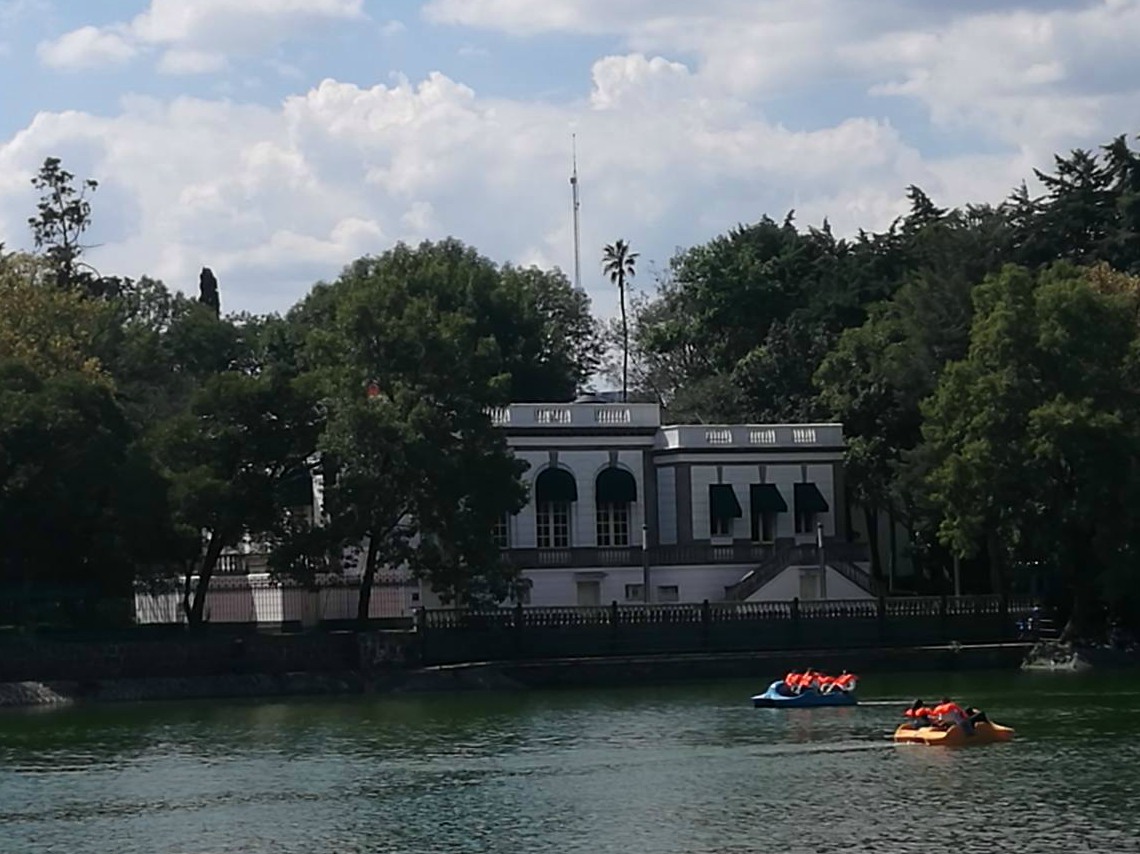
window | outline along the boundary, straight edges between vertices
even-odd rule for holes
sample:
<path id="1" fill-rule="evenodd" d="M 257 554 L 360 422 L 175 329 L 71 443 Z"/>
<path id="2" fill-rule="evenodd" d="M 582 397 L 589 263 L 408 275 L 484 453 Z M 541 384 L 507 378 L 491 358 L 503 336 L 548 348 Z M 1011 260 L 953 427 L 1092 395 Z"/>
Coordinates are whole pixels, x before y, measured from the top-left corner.
<path id="1" fill-rule="evenodd" d="M 829 512 L 829 505 L 825 498 L 814 483 L 806 482 L 795 484 L 794 489 L 795 517 L 795 533 L 800 534 L 812 534 L 816 532 L 817 521 L 820 514 Z"/>
<path id="2" fill-rule="evenodd" d="M 732 485 L 728 484 L 710 484 L 709 489 L 709 505 L 710 533 L 712 537 L 732 537 L 733 525 L 733 520 L 742 517 L 742 510 Z"/>
<path id="3" fill-rule="evenodd" d="M 679 587 L 676 585 L 665 585 L 657 587 L 657 601 L 660 603 L 675 603 L 679 602 Z"/>
<path id="4" fill-rule="evenodd" d="M 751 521 L 751 538 L 753 542 L 772 543 L 776 540 L 778 514 L 788 511 L 787 504 L 776 484 L 762 483 L 750 485 Z"/>
<path id="5" fill-rule="evenodd" d="M 641 584 L 626 584 L 624 589 L 625 591 L 625 600 L 628 602 L 639 602 L 644 601 L 644 586 Z"/>
<path id="6" fill-rule="evenodd" d="M 535 480 L 536 529 L 538 549 L 568 548 L 570 544 L 570 511 L 571 503 L 577 500 L 577 487 L 572 473 L 567 469 L 551 468 L 541 472 Z"/>
<path id="7" fill-rule="evenodd" d="M 596 544 L 600 547 L 625 547 L 630 545 L 630 505 L 637 500 L 637 483 L 630 471 L 611 465 L 600 471 L 595 480 L 596 534 Z"/>
<path id="8" fill-rule="evenodd" d="M 570 503 L 563 501 L 550 501 L 538 503 L 536 511 L 537 531 L 537 548 L 568 548 L 570 544 Z"/>
<path id="9" fill-rule="evenodd" d="M 499 517 L 494 526 L 492 532 L 493 539 L 498 548 L 507 550 L 510 546 L 510 532 L 509 515 L 505 513 Z"/>
<path id="10" fill-rule="evenodd" d="M 597 546 L 602 547 L 623 547 L 629 545 L 630 512 L 628 503 L 599 503 L 596 509 Z"/>
<path id="11" fill-rule="evenodd" d="M 771 543 L 775 541 L 776 521 L 776 514 L 773 512 L 762 511 L 753 514 L 752 521 L 752 541 L 762 543 Z"/>

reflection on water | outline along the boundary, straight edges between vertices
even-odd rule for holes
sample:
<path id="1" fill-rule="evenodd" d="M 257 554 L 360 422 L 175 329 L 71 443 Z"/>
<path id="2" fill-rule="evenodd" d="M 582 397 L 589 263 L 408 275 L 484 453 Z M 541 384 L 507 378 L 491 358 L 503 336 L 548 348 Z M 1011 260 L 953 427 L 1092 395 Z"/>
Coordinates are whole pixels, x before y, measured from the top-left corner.
<path id="1" fill-rule="evenodd" d="M 727 683 L 662 689 L 257 703 L 204 703 L 98 707 L 0 715 L 0 852 L 215 854 L 222 852 L 619 852 L 871 851 L 916 852 L 943 845 L 957 854 L 1009 850 L 1048 852 L 1134 850 L 1140 823 L 1130 812 L 1140 800 L 1140 725 L 1134 712 L 1140 687 L 1137 677 L 1092 675 L 869 676 L 861 680 L 862 707 L 758 711 L 747 704 L 755 684 Z M 903 704 L 918 696 L 932 701 L 946 692 L 987 709 L 996 720 L 1018 727 L 1015 743 L 956 751 L 894 744 L 889 740 Z"/>

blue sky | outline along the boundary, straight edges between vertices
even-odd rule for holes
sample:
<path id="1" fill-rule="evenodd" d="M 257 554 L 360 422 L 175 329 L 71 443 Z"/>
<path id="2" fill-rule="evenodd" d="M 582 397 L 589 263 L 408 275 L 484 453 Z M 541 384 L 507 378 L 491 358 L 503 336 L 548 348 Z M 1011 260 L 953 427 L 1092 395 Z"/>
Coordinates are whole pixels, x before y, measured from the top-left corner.
<path id="1" fill-rule="evenodd" d="M 645 287 L 672 253 L 767 213 L 778 218 L 793 206 L 804 225 L 828 218 L 839 232 L 882 227 L 905 208 L 905 186 L 916 182 L 943 204 L 998 200 L 1056 152 L 1140 131 L 1140 62 L 1133 47 L 1140 36 L 1140 0 L 1037 0 L 1033 3 L 923 0 L 701 0 L 153 0 L 0 0 L 0 243 L 24 249 L 33 198 L 27 181 L 46 155 L 61 156 L 67 169 L 102 182 L 94 200 L 93 263 L 109 273 L 158 276 L 177 288 L 193 288 L 202 264 L 217 271 L 227 308 L 280 312 L 355 257 L 407 241 L 455 235 L 496 260 L 571 268 L 568 174 L 570 133 L 578 133 L 583 193 L 583 278 L 601 315 L 613 312 L 614 298 L 596 263 L 603 244 L 622 236 L 643 254 Z"/>

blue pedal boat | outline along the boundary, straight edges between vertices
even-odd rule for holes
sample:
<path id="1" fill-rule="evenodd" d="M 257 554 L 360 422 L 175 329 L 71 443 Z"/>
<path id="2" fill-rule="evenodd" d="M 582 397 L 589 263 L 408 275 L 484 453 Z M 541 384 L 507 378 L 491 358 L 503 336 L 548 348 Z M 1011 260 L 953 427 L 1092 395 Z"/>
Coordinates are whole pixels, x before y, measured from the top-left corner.
<path id="1" fill-rule="evenodd" d="M 750 697 L 755 708 L 796 708 L 852 706 L 858 702 L 854 692 L 837 689 L 824 693 L 815 688 L 808 689 L 797 694 L 790 691 L 781 679 L 771 684 L 765 692 Z"/>

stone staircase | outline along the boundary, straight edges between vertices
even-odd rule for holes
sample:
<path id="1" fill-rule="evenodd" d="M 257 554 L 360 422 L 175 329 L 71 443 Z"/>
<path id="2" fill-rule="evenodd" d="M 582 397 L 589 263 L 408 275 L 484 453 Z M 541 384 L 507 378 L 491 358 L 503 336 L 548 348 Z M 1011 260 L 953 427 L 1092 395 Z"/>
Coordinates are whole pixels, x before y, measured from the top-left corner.
<path id="1" fill-rule="evenodd" d="M 745 601 L 790 566 L 815 566 L 818 560 L 815 545 L 799 545 L 781 548 L 766 561 L 747 573 L 734 585 L 726 589 L 726 601 Z M 851 561 L 829 559 L 825 556 L 827 566 L 875 597 L 886 595 L 885 585 Z"/>

